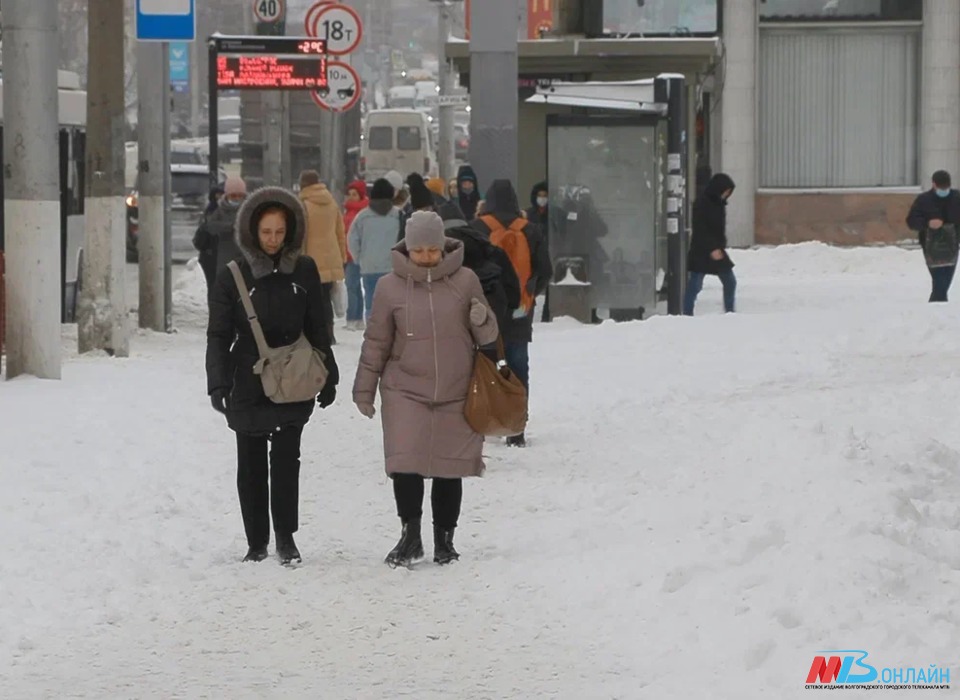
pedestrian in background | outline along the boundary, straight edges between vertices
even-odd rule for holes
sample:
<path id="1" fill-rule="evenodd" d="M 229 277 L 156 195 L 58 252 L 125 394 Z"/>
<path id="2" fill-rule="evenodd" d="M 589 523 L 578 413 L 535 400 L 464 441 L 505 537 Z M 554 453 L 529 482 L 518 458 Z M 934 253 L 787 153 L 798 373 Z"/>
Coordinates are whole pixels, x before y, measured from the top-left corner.
<path id="1" fill-rule="evenodd" d="M 363 330 L 364 325 L 363 295 L 360 268 L 347 248 L 347 262 L 345 266 L 345 282 L 347 294 L 347 304 L 345 329 L 350 330 Z M 359 179 L 348 186 L 344 209 L 344 223 L 348 232 L 358 214 L 369 205 L 366 183 Z"/>
<path id="2" fill-rule="evenodd" d="M 401 225 L 401 213 L 393 203 L 395 193 L 393 188 L 386 179 L 379 179 L 373 184 L 369 205 L 357 215 L 348 234 L 348 244 L 350 253 L 359 266 L 364 295 L 365 317 L 369 321 L 376 286 L 381 278 L 392 270 L 392 251 L 397 242 Z"/>
<path id="3" fill-rule="evenodd" d="M 306 216 L 306 233 L 304 241 L 304 254 L 313 259 L 317 266 L 327 299 L 331 300 L 329 336 L 332 344 L 336 343 L 333 325 L 333 313 L 332 300 L 335 284 L 344 280 L 347 255 L 345 224 L 338 204 L 325 184 L 321 183 L 319 173 L 314 170 L 304 170 L 299 177 L 299 197 L 303 205 Z"/>
<path id="4" fill-rule="evenodd" d="M 723 286 L 723 300 L 726 313 L 734 313 L 737 280 L 733 271 L 734 265 L 727 252 L 726 219 L 727 204 L 735 189 L 735 184 L 731 177 L 724 173 L 718 173 L 712 176 L 703 193 L 694 203 L 692 219 L 692 233 L 688 257 L 688 280 L 683 302 L 683 315 L 693 316 L 696 300 L 702 288 L 706 275 L 717 275 Z"/>
<path id="5" fill-rule="evenodd" d="M 948 302 L 948 293 L 954 277 L 958 256 L 958 239 L 957 227 L 960 223 L 960 192 L 952 187 L 951 176 L 947 171 L 939 170 L 933 174 L 931 189 L 919 195 L 914 202 L 906 220 L 910 229 L 919 233 L 919 242 L 923 250 L 931 279 L 932 287 L 929 302 Z"/>

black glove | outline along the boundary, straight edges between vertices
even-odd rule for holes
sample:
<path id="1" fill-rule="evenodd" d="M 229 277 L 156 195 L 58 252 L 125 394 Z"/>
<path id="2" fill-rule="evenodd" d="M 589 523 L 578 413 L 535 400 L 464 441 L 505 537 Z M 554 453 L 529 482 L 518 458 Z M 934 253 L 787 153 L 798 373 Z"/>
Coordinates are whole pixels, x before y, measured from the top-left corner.
<path id="1" fill-rule="evenodd" d="M 222 414 L 226 414 L 226 404 L 228 393 L 228 391 L 223 389 L 217 389 L 212 392 L 210 396 L 211 404 L 214 410 Z"/>
<path id="2" fill-rule="evenodd" d="M 320 409 L 325 409 L 334 403 L 337 393 L 335 384 L 326 384 L 316 399 Z"/>

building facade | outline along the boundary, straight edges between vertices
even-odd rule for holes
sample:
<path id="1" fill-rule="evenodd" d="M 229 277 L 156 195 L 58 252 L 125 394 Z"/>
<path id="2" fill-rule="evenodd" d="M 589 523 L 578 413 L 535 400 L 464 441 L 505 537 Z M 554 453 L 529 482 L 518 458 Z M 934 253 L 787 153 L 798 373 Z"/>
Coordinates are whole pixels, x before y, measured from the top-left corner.
<path id="1" fill-rule="evenodd" d="M 724 0 L 722 10 L 723 51 L 711 89 L 715 111 L 711 126 L 714 146 L 710 158 L 712 169 L 728 171 L 740 185 L 730 207 L 731 242 L 736 245 L 793 243 L 814 240 L 840 244 L 891 243 L 912 237 L 903 220 L 915 195 L 928 185 L 933 170 L 946 169 L 960 179 L 960 3 L 956 0 Z"/>

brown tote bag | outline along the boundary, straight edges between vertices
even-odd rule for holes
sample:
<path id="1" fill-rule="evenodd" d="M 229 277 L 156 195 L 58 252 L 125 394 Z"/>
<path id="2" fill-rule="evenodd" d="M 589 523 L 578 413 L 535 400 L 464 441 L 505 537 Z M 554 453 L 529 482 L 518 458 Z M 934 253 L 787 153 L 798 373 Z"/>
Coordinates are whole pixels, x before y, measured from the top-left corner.
<path id="1" fill-rule="evenodd" d="M 476 353 L 474 369 L 465 405 L 465 417 L 468 423 L 475 432 L 488 437 L 507 437 L 520 434 L 525 430 L 528 416 L 527 393 L 523 385 L 506 363 L 502 336 L 497 342 L 498 362 L 494 362 L 478 349 Z"/>

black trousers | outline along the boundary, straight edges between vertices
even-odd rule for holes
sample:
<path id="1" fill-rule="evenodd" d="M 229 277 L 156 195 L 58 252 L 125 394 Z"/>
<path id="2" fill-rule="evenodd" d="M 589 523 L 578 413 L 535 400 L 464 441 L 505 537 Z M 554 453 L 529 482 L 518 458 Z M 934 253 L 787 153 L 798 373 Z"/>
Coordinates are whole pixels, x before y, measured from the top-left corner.
<path id="1" fill-rule="evenodd" d="M 433 478 L 431 497 L 434 525 L 446 530 L 450 530 L 456 528 L 460 513 L 462 501 L 462 479 L 451 479 Z M 399 516 L 404 524 L 410 521 L 422 518 L 422 509 L 424 493 L 424 477 L 416 474 L 392 474 L 394 492 Z"/>
<path id="2" fill-rule="evenodd" d="M 274 531 L 283 534 L 294 534 L 298 529 L 298 515 L 300 451 L 302 427 L 281 429 L 268 437 L 237 433 L 238 461 L 237 483 L 243 522 L 249 546 L 266 546 L 270 540 L 270 514 L 272 509 Z M 270 443 L 269 460 L 269 484 L 268 479 L 268 442 Z"/>

